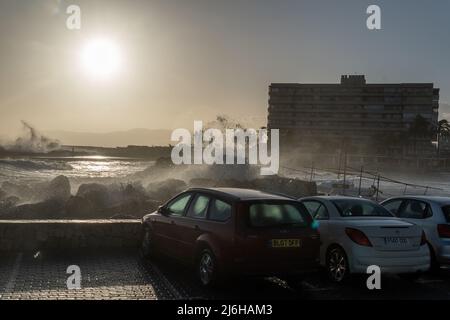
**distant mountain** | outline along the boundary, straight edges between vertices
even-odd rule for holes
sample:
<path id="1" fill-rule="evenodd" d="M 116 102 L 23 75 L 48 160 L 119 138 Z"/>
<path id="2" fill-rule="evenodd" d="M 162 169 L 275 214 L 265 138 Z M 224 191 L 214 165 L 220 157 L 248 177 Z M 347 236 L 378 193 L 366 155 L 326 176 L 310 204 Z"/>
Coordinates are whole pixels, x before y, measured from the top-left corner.
<path id="1" fill-rule="evenodd" d="M 80 132 L 64 131 L 49 131 L 44 133 L 54 139 L 60 140 L 62 144 L 67 145 L 98 146 L 110 147 L 134 145 L 145 146 L 164 146 L 171 143 L 170 138 L 172 131 L 170 130 L 166 130 L 144 129 L 138 128 L 125 131 L 118 131 L 103 133 Z"/>

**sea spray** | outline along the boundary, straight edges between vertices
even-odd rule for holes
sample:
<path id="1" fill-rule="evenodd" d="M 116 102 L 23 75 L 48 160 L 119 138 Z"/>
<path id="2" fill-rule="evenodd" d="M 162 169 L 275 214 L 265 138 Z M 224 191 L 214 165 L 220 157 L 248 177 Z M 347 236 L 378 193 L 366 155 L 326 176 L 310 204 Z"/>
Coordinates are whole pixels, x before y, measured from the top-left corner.
<path id="1" fill-rule="evenodd" d="M 13 143 L 5 143 L 2 147 L 9 151 L 15 152 L 36 153 L 43 153 L 59 149 L 61 145 L 59 141 L 45 136 L 35 129 L 35 128 L 25 121 L 22 120 L 23 130 L 23 134 L 16 139 Z"/>

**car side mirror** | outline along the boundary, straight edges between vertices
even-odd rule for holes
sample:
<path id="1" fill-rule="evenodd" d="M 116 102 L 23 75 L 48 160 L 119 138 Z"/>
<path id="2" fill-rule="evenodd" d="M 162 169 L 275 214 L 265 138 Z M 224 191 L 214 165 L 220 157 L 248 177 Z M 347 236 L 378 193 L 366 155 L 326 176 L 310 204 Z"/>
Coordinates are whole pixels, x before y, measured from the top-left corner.
<path id="1" fill-rule="evenodd" d="M 160 206 L 157 211 L 160 214 L 165 216 L 169 215 L 169 211 L 166 207 L 162 206 Z"/>

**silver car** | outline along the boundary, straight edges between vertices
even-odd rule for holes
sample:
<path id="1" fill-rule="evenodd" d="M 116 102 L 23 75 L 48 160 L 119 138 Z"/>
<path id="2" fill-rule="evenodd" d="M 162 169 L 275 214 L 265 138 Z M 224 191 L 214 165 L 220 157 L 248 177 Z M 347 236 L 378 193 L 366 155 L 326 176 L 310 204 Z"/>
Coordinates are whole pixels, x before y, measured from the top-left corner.
<path id="1" fill-rule="evenodd" d="M 421 227 L 393 216 L 390 212 L 380 205 L 372 201 L 359 198 L 339 196 L 332 196 L 328 197 L 318 196 L 299 199 L 305 206 L 317 222 L 321 240 L 320 259 L 322 264 L 326 269 L 330 278 L 336 282 L 342 282 L 352 273 L 366 273 L 369 266 L 375 265 L 380 267 L 382 274 L 388 273 L 403 274 L 414 276 L 428 270 L 430 266 L 430 252 L 426 243 L 425 235 Z"/>
<path id="2" fill-rule="evenodd" d="M 387 199 L 381 204 L 387 209 L 395 215 L 405 220 L 412 222 L 421 226 L 425 232 L 426 236 L 431 252 L 431 265 L 433 269 L 437 269 L 442 265 L 450 266 L 450 197 L 416 196 L 404 196 Z"/>

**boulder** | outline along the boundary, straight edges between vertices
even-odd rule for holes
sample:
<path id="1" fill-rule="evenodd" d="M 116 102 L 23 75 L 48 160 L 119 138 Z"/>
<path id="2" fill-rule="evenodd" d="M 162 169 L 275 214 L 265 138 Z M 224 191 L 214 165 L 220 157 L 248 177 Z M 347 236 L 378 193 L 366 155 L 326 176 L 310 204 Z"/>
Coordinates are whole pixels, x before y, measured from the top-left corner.
<path id="1" fill-rule="evenodd" d="M 101 184 L 95 183 L 90 183 L 88 184 L 81 184 L 76 195 L 77 196 L 86 199 L 90 201 L 94 209 L 103 209 L 109 206 L 110 198 L 107 186 Z"/>
<path id="2" fill-rule="evenodd" d="M 18 197 L 14 196 L 6 196 L 0 200 L 0 215 L 1 215 L 7 210 L 17 205 L 20 201 L 20 200 Z"/>
<path id="3" fill-rule="evenodd" d="M 190 180 L 189 181 L 189 187 L 217 187 L 217 185 L 218 181 L 212 179 L 204 178 L 194 178 Z"/>
<path id="4" fill-rule="evenodd" d="M 177 194 L 185 190 L 187 187 L 186 183 L 182 180 L 174 179 L 169 179 L 164 181 L 152 183 L 149 184 L 146 189 L 149 197 L 154 200 L 166 201 Z"/>
<path id="5" fill-rule="evenodd" d="M 60 201 L 52 199 L 32 204 L 25 204 L 13 207 L 6 211 L 2 216 L 2 218 L 7 219 L 59 219 L 63 218 L 63 203 Z"/>
<path id="6" fill-rule="evenodd" d="M 96 214 L 96 210 L 94 206 L 90 200 L 79 196 L 73 196 L 65 203 L 65 207 L 64 209 L 65 213 L 65 217 L 69 219 L 80 219 L 97 218 Z"/>
<path id="7" fill-rule="evenodd" d="M 71 188 L 69 179 L 65 176 L 61 175 L 48 182 L 37 185 L 37 189 L 34 196 L 35 200 L 39 201 L 43 201 L 53 199 L 65 202 L 71 197 Z"/>
<path id="8" fill-rule="evenodd" d="M 25 184 L 18 184 L 12 183 L 8 181 L 4 181 L 2 185 L 2 190 L 8 194 L 8 195 L 15 196 L 19 198 L 23 201 L 27 201 L 31 199 L 33 197 L 34 191 L 32 188 Z"/>
<path id="9" fill-rule="evenodd" d="M 296 179 L 286 178 L 275 176 L 271 177 L 268 177 L 257 179 L 251 181 L 253 188 L 264 191 L 276 193 L 283 194 L 296 198 L 307 196 L 315 195 L 317 190 L 316 189 L 316 184 L 313 182 L 308 182 Z"/>

